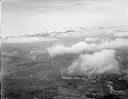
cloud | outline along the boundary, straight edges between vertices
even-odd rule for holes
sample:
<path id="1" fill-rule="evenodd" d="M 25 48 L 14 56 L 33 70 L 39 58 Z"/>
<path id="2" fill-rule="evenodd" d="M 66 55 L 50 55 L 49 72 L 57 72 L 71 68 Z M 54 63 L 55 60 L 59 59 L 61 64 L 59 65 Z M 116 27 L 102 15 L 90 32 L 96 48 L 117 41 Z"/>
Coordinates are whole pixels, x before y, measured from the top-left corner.
<path id="1" fill-rule="evenodd" d="M 79 73 L 79 74 L 81 73 L 86 75 L 99 74 L 107 72 L 118 72 L 119 69 L 118 62 L 115 58 L 115 55 L 116 51 L 114 50 L 102 50 L 102 51 L 94 53 L 95 54 L 84 54 L 86 55 L 81 54 L 78 59 L 77 59 L 71 64 L 72 65 L 68 67 L 67 70 L 69 74 L 75 73 Z"/>
<path id="2" fill-rule="evenodd" d="M 53 46 L 47 49 L 50 55 L 50 56 L 54 56 L 63 54 L 67 54 L 72 53 L 72 54 L 77 53 L 79 53 L 85 50 L 93 50 L 95 48 L 95 44 L 88 44 L 85 42 L 81 42 L 83 41 L 79 42 L 71 46 L 65 46 L 60 44 L 56 45 Z"/>
<path id="3" fill-rule="evenodd" d="M 119 32 L 114 34 L 116 38 L 117 37 L 128 37 L 128 32 Z"/>
<path id="4" fill-rule="evenodd" d="M 29 43 L 33 42 L 46 41 L 57 41 L 58 39 L 50 37 L 18 37 L 10 38 L 12 37 L 8 38 L 4 38 L 2 41 L 2 42 L 7 43 Z"/>
<path id="5" fill-rule="evenodd" d="M 128 39 L 120 38 L 116 38 L 118 39 L 107 41 L 105 42 L 100 44 L 99 46 L 98 44 L 98 49 L 105 49 L 103 48 L 107 49 L 105 48 L 111 49 L 115 48 L 114 49 L 118 48 L 125 47 L 127 48 L 128 46 Z"/>
<path id="6" fill-rule="evenodd" d="M 104 49 L 116 49 L 124 47 L 128 48 L 128 39 L 120 38 L 118 38 L 114 40 L 107 40 L 97 44 L 95 43 L 87 43 L 83 41 L 77 43 L 72 45 L 73 46 L 65 46 L 61 44 L 58 44 L 51 47 L 47 49 L 50 55 L 53 56 L 64 54 L 72 53 L 74 54 L 79 53 L 83 51 L 96 51 Z"/>
<path id="7" fill-rule="evenodd" d="M 99 41 L 99 38 L 97 37 L 87 37 L 87 39 L 86 37 L 84 41 L 87 42 L 94 42 Z"/>

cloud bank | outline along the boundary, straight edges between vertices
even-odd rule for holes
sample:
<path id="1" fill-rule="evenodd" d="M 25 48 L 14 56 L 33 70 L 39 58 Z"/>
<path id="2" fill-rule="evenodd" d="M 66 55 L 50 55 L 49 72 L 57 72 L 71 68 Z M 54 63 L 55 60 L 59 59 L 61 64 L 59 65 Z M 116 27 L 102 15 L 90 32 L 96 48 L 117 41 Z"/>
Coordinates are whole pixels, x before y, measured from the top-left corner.
<path id="1" fill-rule="evenodd" d="M 120 32 L 118 33 L 113 34 L 118 37 L 128 37 L 128 32 Z"/>
<path id="2" fill-rule="evenodd" d="M 88 42 L 94 42 L 99 41 L 99 38 L 97 37 L 88 37 L 83 41 Z"/>
<path id="3" fill-rule="evenodd" d="M 51 37 L 14 37 L 12 38 L 6 38 L 2 39 L 2 42 L 5 43 L 30 43 L 34 42 L 47 41 L 57 41 L 58 39 Z"/>
<path id="4" fill-rule="evenodd" d="M 95 49 L 95 44 L 87 44 L 86 42 L 80 41 L 82 42 L 79 42 L 71 46 L 65 46 L 60 44 L 56 45 L 55 45 L 47 49 L 50 55 L 50 56 L 54 56 L 59 55 L 72 53 L 73 54 L 79 53 L 85 50 L 91 50 Z"/>
<path id="5" fill-rule="evenodd" d="M 96 74 L 100 74 L 106 72 L 118 72 L 119 68 L 118 62 L 115 58 L 115 55 L 116 51 L 114 50 L 102 50 L 102 51 L 94 53 L 95 54 L 87 54 L 83 55 L 83 54 L 79 56 L 79 58 L 74 61 L 68 69 L 67 69 L 69 74 L 76 73 L 80 74 L 80 73 L 88 75 Z"/>
<path id="6" fill-rule="evenodd" d="M 72 53 L 74 54 L 79 53 L 83 51 L 96 51 L 104 49 L 116 49 L 125 47 L 128 48 L 128 39 L 120 38 L 118 38 L 114 40 L 107 40 L 98 44 L 94 43 L 87 43 L 83 41 L 77 43 L 72 45 L 73 46 L 65 46 L 61 44 L 55 45 L 47 49 L 51 57 L 52 56 L 53 56 L 65 54 Z"/>

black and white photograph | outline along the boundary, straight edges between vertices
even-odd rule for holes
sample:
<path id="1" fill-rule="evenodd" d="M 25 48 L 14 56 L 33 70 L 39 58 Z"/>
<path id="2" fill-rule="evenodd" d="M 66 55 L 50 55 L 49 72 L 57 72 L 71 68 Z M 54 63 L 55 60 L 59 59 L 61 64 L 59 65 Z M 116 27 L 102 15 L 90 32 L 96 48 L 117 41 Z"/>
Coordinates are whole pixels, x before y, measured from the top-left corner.
<path id="1" fill-rule="evenodd" d="M 1 87 L 0 93 L 1 99 L 128 99 L 128 0 L 0 0 L 0 41 L 1 39 L 0 48 L 0 60 L 1 58 L 0 79 Z"/>

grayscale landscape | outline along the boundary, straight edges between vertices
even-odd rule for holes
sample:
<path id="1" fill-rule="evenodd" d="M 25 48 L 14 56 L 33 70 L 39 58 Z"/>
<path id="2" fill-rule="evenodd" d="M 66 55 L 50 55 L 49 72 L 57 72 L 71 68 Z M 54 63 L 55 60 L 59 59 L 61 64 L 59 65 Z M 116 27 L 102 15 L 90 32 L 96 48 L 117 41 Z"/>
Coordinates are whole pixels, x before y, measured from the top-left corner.
<path id="1" fill-rule="evenodd" d="M 110 0 L 106 1 L 96 0 L 52 0 L 11 0 L 6 0 L 1 3 L 3 21 L 1 26 L 2 28 L 0 49 L 1 51 L 1 73 L 0 77 L 1 81 L 1 99 L 128 99 L 128 22 L 128 2 L 125 0 Z"/>

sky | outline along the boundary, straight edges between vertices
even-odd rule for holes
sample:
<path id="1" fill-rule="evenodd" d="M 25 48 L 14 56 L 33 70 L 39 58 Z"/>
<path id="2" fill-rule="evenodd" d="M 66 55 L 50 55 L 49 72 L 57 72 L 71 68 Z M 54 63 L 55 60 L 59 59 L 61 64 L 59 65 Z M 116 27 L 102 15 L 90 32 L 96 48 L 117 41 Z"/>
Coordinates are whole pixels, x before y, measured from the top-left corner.
<path id="1" fill-rule="evenodd" d="M 3 0 L 1 5 L 2 11 L 2 26 L 2 36 L 7 35 L 14 35 L 25 34 L 34 33 L 51 30 L 57 30 L 73 28 L 80 27 L 86 27 L 105 26 L 124 26 L 128 25 L 128 0 Z"/>

